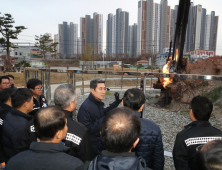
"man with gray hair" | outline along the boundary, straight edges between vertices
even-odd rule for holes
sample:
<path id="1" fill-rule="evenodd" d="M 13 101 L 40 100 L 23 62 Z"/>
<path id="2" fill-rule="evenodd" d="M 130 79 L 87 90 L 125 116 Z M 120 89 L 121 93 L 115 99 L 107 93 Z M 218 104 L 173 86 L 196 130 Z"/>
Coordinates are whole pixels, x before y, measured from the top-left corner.
<path id="1" fill-rule="evenodd" d="M 55 105 L 61 107 L 65 112 L 67 120 L 67 124 L 68 128 L 67 134 L 64 140 L 62 141 L 64 142 L 66 146 L 71 147 L 67 154 L 74 156 L 78 158 L 83 162 L 90 161 L 94 158 L 94 154 L 87 130 L 87 128 L 82 124 L 73 120 L 72 117 L 72 113 L 74 110 L 76 106 L 77 102 L 77 97 L 75 89 L 73 85 L 71 84 L 63 84 L 59 86 L 55 89 L 54 96 L 54 101 Z M 31 121 L 28 127 L 25 135 L 22 142 L 25 147 L 21 150 L 19 151 L 27 150 L 32 142 L 37 140 L 37 138 L 34 127 L 33 122 L 33 121 Z"/>
<path id="2" fill-rule="evenodd" d="M 95 155 L 99 154 L 98 142 L 99 144 L 101 140 L 100 137 L 100 126 L 103 119 L 106 114 L 110 111 L 115 108 L 121 103 L 122 99 L 119 99 L 119 93 L 115 93 L 115 100 L 109 107 L 105 108 L 104 109 L 104 104 L 102 101 L 105 97 L 106 89 L 105 82 L 103 79 L 99 78 L 95 78 L 90 81 L 90 90 L 91 92 L 88 98 L 84 101 L 79 110 L 77 118 L 78 118 L 78 121 L 85 125 L 88 129 L 89 134 L 92 144 Z"/>
<path id="3" fill-rule="evenodd" d="M 71 148 L 68 154 L 72 155 L 78 158 L 84 162 L 89 161 L 90 161 L 94 158 L 94 154 L 87 130 L 87 128 L 81 123 L 73 120 L 72 117 L 72 113 L 74 110 L 76 106 L 77 102 L 77 97 L 75 89 L 73 85 L 71 84 L 63 84 L 59 86 L 55 89 L 54 96 L 54 104 L 62 108 L 65 112 L 66 113 L 68 130 L 66 137 L 64 141 L 65 145 Z"/>

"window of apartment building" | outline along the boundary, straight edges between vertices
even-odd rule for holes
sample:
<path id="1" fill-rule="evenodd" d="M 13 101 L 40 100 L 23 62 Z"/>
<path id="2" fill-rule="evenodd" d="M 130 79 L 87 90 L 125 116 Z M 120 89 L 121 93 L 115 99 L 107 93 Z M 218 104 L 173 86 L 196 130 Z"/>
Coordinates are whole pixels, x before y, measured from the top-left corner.
<path id="1" fill-rule="evenodd" d="M 16 53 L 15 51 L 15 55 L 18 55 L 17 51 Z"/>
<path id="2" fill-rule="evenodd" d="M 19 55 L 21 56 L 22 54 L 20 51 Z"/>

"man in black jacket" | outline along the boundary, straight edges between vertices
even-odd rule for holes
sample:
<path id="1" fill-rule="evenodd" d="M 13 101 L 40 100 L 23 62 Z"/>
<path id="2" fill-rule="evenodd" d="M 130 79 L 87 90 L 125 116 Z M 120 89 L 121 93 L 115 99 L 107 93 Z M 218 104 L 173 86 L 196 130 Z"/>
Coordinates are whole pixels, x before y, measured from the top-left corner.
<path id="1" fill-rule="evenodd" d="M 94 157 L 94 153 L 93 151 L 91 142 L 88 134 L 87 129 L 84 125 L 79 122 L 74 121 L 72 117 L 72 113 L 74 110 L 76 106 L 77 102 L 77 97 L 75 89 L 73 85 L 71 84 L 64 84 L 57 87 L 57 88 L 54 93 L 54 104 L 58 106 L 65 110 L 66 118 L 67 116 L 67 121 L 68 131 L 65 139 L 64 140 L 65 145 L 69 147 L 70 147 L 70 151 L 68 153 L 78 158 L 84 162 L 87 161 L 91 161 Z"/>
<path id="2" fill-rule="evenodd" d="M 4 120 L 6 116 L 11 110 L 12 109 L 11 96 L 15 90 L 16 89 L 9 88 L 7 88 L 0 91 L 0 164 L 3 166 L 5 164 L 3 152 L 2 135 L 2 128 Z"/>
<path id="3" fill-rule="evenodd" d="M 197 96 L 192 99 L 191 104 L 191 109 L 189 114 L 190 118 L 193 122 L 185 126 L 184 130 L 183 130 L 177 134 L 176 139 L 173 150 L 173 155 L 174 163 L 176 170 L 197 170 L 196 166 L 195 159 L 196 148 L 200 145 L 204 144 L 212 140 L 221 139 L 222 133 L 221 131 L 211 126 L 210 122 L 208 121 L 211 115 L 213 107 L 213 105 L 211 101 L 205 97 L 201 96 Z"/>
<path id="4" fill-rule="evenodd" d="M 56 89 L 54 93 L 54 104 L 60 107 L 64 110 L 66 115 L 67 121 L 68 130 L 66 138 L 63 141 L 67 147 L 71 147 L 70 148 L 69 152 L 67 153 L 78 158 L 83 162 L 90 161 L 94 158 L 94 153 L 92 147 L 86 127 L 80 123 L 73 120 L 72 117 L 72 113 L 74 110 L 76 106 L 77 102 L 77 97 L 75 89 L 73 85 L 71 84 L 63 84 L 56 88 Z M 37 137 L 35 131 L 33 121 L 30 121 L 27 126 L 26 131 L 22 139 L 19 150 L 20 151 L 28 150 L 30 145 L 33 141 L 37 141 Z"/>
<path id="5" fill-rule="evenodd" d="M 10 159 L 10 160 L 6 166 L 6 170 L 30 170 L 37 169 L 58 170 L 73 170 L 78 167 L 83 165 L 82 161 L 65 153 L 70 149 L 60 142 L 65 138 L 68 129 L 67 126 L 67 121 L 64 110 L 57 106 L 51 106 L 46 108 L 41 109 L 38 114 L 35 115 L 34 120 L 34 125 L 39 142 L 33 142 L 31 145 L 29 150 L 22 152 Z"/>
<path id="6" fill-rule="evenodd" d="M 106 90 L 105 81 L 100 78 L 95 78 L 90 81 L 90 90 L 91 92 L 89 96 L 83 103 L 80 108 L 78 112 L 78 116 L 77 117 L 79 122 L 80 122 L 87 127 L 92 144 L 95 155 L 99 154 L 98 144 L 100 141 L 100 134 L 99 132 L 101 123 L 105 115 L 111 110 L 115 108 L 120 104 L 122 100 L 120 99 L 119 98 L 119 93 L 115 93 L 115 97 L 116 101 L 113 102 L 109 107 L 105 108 L 104 109 L 104 104 L 102 101 L 105 97 Z"/>
<path id="7" fill-rule="evenodd" d="M 108 170 L 112 169 L 125 170 L 131 170 L 129 169 L 138 170 L 146 170 L 146 164 L 144 159 L 140 157 L 141 158 L 135 157 L 135 153 L 131 152 L 132 148 L 135 148 L 139 141 L 139 137 L 141 129 L 141 122 L 139 117 L 134 114 L 132 110 L 126 107 L 122 107 L 120 108 L 116 108 L 109 112 L 105 117 L 102 122 L 101 127 L 101 136 L 105 146 L 106 150 L 102 151 L 101 155 L 97 156 L 90 164 L 88 170 Z"/>
<path id="8" fill-rule="evenodd" d="M 45 107 L 49 106 L 48 105 L 45 97 L 42 93 L 42 88 L 43 90 L 42 83 L 39 79 L 30 79 L 27 83 L 27 88 L 31 90 L 33 93 L 33 110 L 28 114 L 34 116 L 40 108 Z"/>
<path id="9" fill-rule="evenodd" d="M 136 147 L 131 152 L 135 152 L 137 157 L 141 156 L 144 160 L 145 159 L 147 167 L 148 167 L 154 170 L 163 170 L 164 168 L 164 154 L 162 138 L 161 131 L 158 125 L 152 121 L 144 118 L 141 118 L 141 125 L 142 124 L 141 128 L 140 137 L 139 135 L 140 140 Z M 145 97 L 144 93 L 140 90 L 136 88 L 131 88 L 133 89 L 128 89 L 124 94 L 122 102 L 122 105 L 132 109 L 137 116 L 141 117 L 141 112 L 143 109 L 145 101 Z"/>
<path id="10" fill-rule="evenodd" d="M 31 90 L 24 88 L 20 88 L 13 93 L 11 97 L 11 100 L 13 108 L 11 110 L 6 116 L 4 120 L 3 126 L 2 139 L 4 152 L 5 162 L 7 163 L 9 159 L 18 153 L 18 149 L 20 141 L 22 136 L 25 131 L 28 121 L 32 119 L 32 116 L 28 115 L 28 114 L 33 108 L 33 99 L 32 101 L 33 94 Z"/>

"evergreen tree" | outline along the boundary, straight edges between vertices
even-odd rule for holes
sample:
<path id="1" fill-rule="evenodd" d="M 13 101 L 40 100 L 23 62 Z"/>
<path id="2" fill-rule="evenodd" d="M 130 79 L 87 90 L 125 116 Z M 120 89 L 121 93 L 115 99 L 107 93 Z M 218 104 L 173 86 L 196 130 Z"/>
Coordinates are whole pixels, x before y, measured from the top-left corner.
<path id="1" fill-rule="evenodd" d="M 36 37 L 35 39 L 36 41 L 34 47 L 38 48 L 36 50 L 40 52 L 40 56 L 41 54 L 45 60 L 46 63 L 46 57 L 47 53 L 50 53 L 50 56 L 55 56 L 57 52 L 56 47 L 58 44 L 58 42 L 53 43 L 53 41 L 50 37 L 49 35 L 45 34 L 46 35 L 34 36 Z"/>
<path id="2" fill-rule="evenodd" d="M 2 36 L 0 39 L 0 43 L 2 46 L 4 51 L 5 49 L 7 53 L 6 57 L 2 58 L 4 61 L 4 70 L 5 70 L 10 59 L 10 49 L 13 48 L 18 48 L 12 44 L 11 41 L 11 40 L 15 39 L 19 39 L 17 38 L 19 34 L 20 33 L 25 29 L 27 29 L 23 26 L 15 26 L 15 27 L 11 24 L 15 23 L 14 19 L 11 14 L 5 14 L 1 16 L 0 17 L 0 32 Z"/>

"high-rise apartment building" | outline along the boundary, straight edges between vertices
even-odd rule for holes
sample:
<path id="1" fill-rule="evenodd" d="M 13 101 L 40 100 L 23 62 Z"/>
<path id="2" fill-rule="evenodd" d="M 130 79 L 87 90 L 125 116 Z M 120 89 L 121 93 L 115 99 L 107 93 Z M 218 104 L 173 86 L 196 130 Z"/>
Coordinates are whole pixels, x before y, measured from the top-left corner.
<path id="1" fill-rule="evenodd" d="M 126 51 L 128 50 L 128 37 L 129 21 L 129 13 L 124 11 L 123 10 L 120 14 L 120 31 L 119 33 L 120 37 L 119 42 L 117 42 L 119 45 L 119 50 L 117 54 L 121 54 L 120 55 L 124 54 L 128 54 L 130 52 Z"/>
<path id="2" fill-rule="evenodd" d="M 159 42 L 160 46 L 159 53 L 162 53 L 164 48 L 166 47 L 167 43 L 167 27 L 168 19 L 167 21 L 168 9 L 168 1 L 166 0 L 161 0 L 160 5 L 160 9 L 161 7 L 160 12 L 160 40 L 159 38 L 160 44 Z"/>
<path id="3" fill-rule="evenodd" d="M 146 33 L 146 3 L 148 2 L 141 0 L 138 3 L 138 21 L 137 25 L 138 23 L 137 30 L 137 55 L 145 54 Z"/>
<path id="4" fill-rule="evenodd" d="M 94 53 L 98 54 L 102 53 L 103 34 L 103 15 L 101 14 L 94 13 L 92 19 L 90 15 L 86 15 L 85 18 L 83 17 L 80 18 L 80 47 L 81 45 L 80 53 L 83 53 L 88 45 L 89 45 L 94 49 Z"/>
<path id="5" fill-rule="evenodd" d="M 67 22 L 63 22 L 63 24 L 59 24 L 58 28 L 59 30 L 59 53 L 61 53 L 64 59 L 65 58 L 72 58 L 76 57 L 77 51 L 77 43 L 78 29 L 78 25 L 71 22 L 69 26 Z"/>
<path id="6" fill-rule="evenodd" d="M 113 14 L 108 14 L 107 27 L 107 31 L 106 29 L 107 34 L 106 51 L 107 55 L 112 56 L 116 56 L 123 57 L 124 54 L 129 54 L 129 50 L 128 46 L 129 42 L 128 38 L 129 34 L 129 13 L 124 11 L 121 10 L 123 9 L 118 8 L 116 11 L 116 15 L 113 16 Z"/>
<path id="7" fill-rule="evenodd" d="M 160 4 L 156 3 L 154 3 L 153 6 L 154 6 L 153 9 L 153 53 L 155 54 L 159 53 L 159 45 L 160 41 L 159 43 L 160 35 Z"/>
<path id="8" fill-rule="evenodd" d="M 136 24 L 129 26 L 129 30 L 128 41 L 128 52 L 129 56 L 134 56 L 136 55 L 137 41 L 137 24 Z"/>
<path id="9" fill-rule="evenodd" d="M 202 8 L 202 5 L 198 5 L 194 6 L 192 2 L 190 6 L 190 7 L 188 23 L 187 27 L 187 31 L 185 47 L 185 52 L 187 52 L 197 50 L 205 50 L 216 51 L 216 47 L 218 22 L 218 16 L 215 16 L 215 12 L 213 10 L 210 15 L 207 15 L 207 10 L 204 8 Z M 214 22 L 217 21 L 216 23 Z"/>
<path id="10" fill-rule="evenodd" d="M 146 18 L 145 34 L 145 52 L 146 54 L 154 52 L 153 51 L 153 33 L 152 35 L 153 29 L 153 0 L 147 0 L 146 3 L 146 13 L 145 20 Z"/>
<path id="11" fill-rule="evenodd" d="M 138 17 L 137 38 L 137 55 L 143 54 L 154 53 L 158 53 L 162 52 L 165 47 L 169 45 L 170 33 L 170 8 L 167 4 L 167 0 L 161 0 L 161 4 L 153 3 L 153 0 L 140 0 L 138 3 Z"/>

